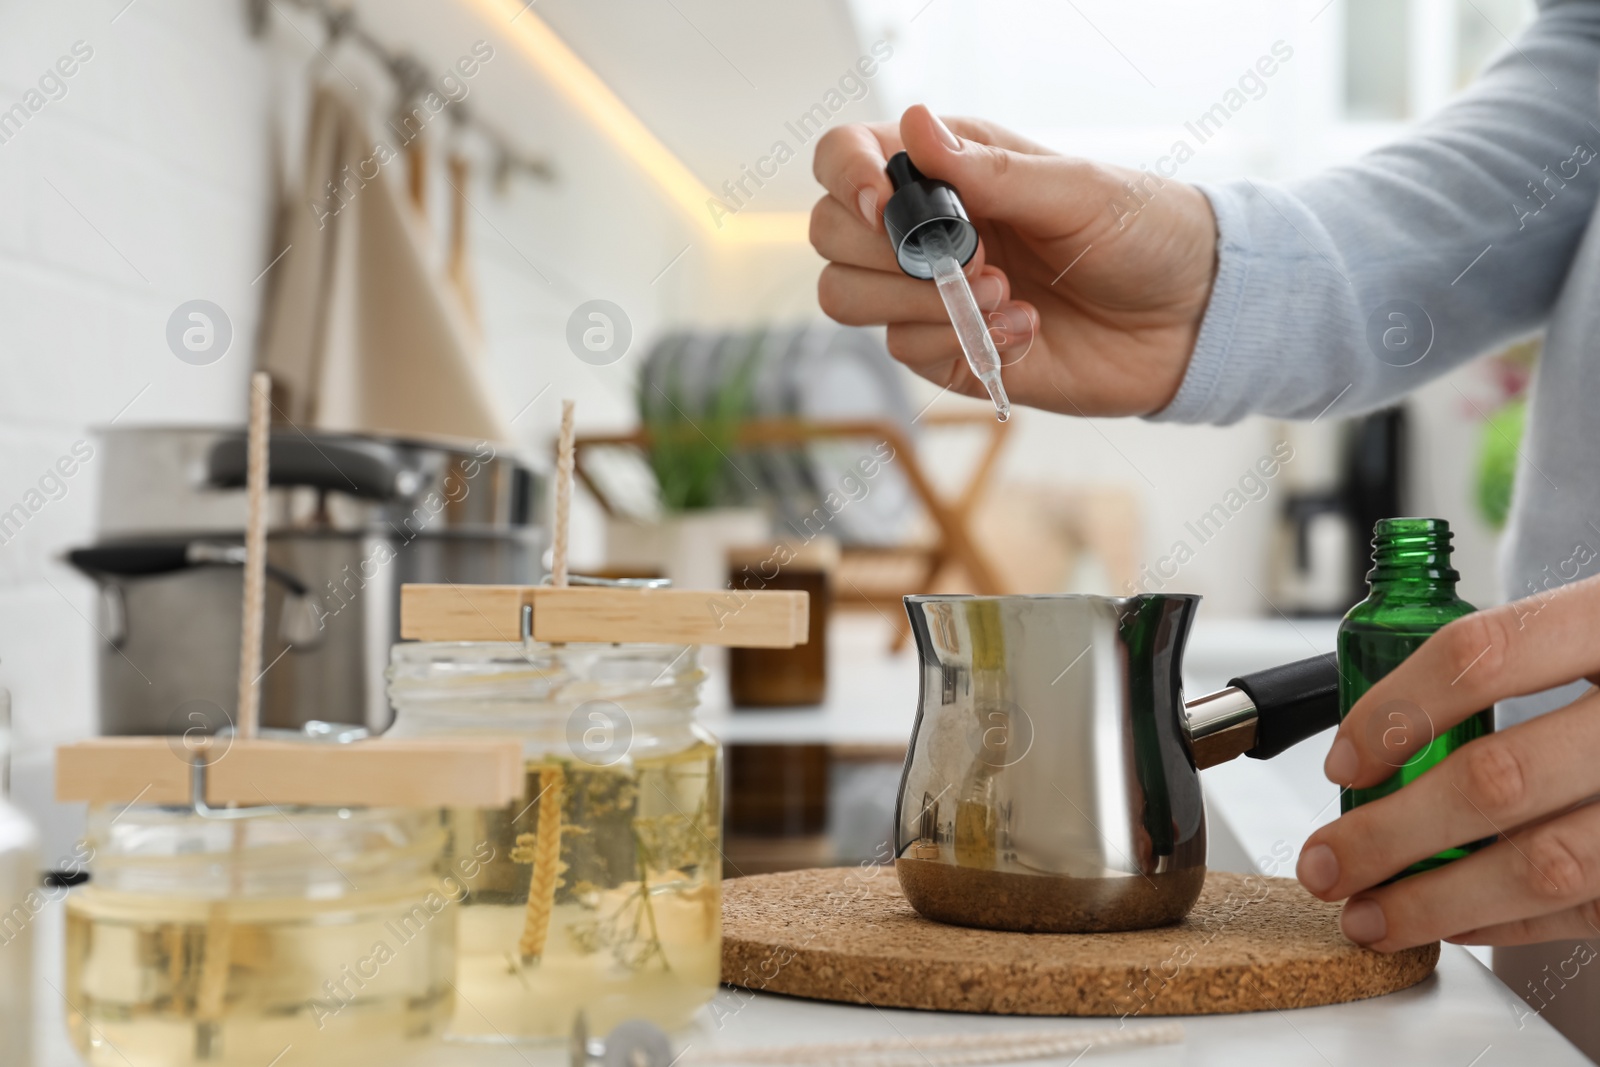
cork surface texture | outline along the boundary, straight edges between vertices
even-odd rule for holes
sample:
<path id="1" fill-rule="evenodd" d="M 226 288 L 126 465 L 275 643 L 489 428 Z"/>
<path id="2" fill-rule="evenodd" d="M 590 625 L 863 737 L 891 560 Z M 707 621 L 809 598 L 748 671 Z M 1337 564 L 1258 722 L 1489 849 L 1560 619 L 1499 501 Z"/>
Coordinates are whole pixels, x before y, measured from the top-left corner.
<path id="1" fill-rule="evenodd" d="M 1347 942 L 1338 929 L 1339 905 L 1317 901 L 1292 880 L 1211 872 L 1190 915 L 1176 924 L 1132 932 L 1063 934 L 1013 933 L 940 924 L 923 918 L 907 904 L 891 867 L 809 869 L 734 879 L 724 883 L 722 981 L 749 989 L 815 999 L 892 1007 L 994 1014 L 1096 1016 L 1220 1014 L 1317 1006 L 1374 997 L 1411 987 L 1432 973 L 1440 953 L 1436 943 L 1385 956 Z"/>

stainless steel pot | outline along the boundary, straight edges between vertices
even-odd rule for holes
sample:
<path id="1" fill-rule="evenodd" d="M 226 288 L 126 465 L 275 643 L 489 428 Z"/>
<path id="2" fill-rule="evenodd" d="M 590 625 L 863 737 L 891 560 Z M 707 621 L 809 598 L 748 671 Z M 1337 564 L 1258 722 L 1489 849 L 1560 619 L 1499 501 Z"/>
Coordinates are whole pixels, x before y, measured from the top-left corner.
<path id="1" fill-rule="evenodd" d="M 398 589 L 402 582 L 537 582 L 546 538 L 535 517 L 543 480 L 523 463 L 486 444 L 453 447 L 394 439 L 278 430 L 271 435 L 266 643 L 262 684 L 262 725 L 296 729 L 313 720 L 362 724 L 379 731 L 390 721 L 383 674 L 391 645 L 398 639 Z M 68 554 L 69 561 L 100 584 L 99 657 L 100 725 L 104 734 L 156 734 L 227 725 L 235 706 L 240 633 L 245 442 L 238 429 L 140 428 L 103 431 L 99 541 Z"/>
<path id="2" fill-rule="evenodd" d="M 1230 681 L 1228 688 L 1184 704 L 1180 660 L 1200 597 L 1190 595 L 1064 596 L 912 596 L 905 599 L 921 664 L 920 703 L 896 806 L 896 868 L 905 896 L 918 912 L 937 921 L 1005 930 L 1070 932 L 1136 929 L 1179 921 L 1193 905 L 1205 880 L 1206 832 L 1198 770 L 1243 754 L 1264 759 L 1338 722 L 1336 664 L 1330 654 Z"/>

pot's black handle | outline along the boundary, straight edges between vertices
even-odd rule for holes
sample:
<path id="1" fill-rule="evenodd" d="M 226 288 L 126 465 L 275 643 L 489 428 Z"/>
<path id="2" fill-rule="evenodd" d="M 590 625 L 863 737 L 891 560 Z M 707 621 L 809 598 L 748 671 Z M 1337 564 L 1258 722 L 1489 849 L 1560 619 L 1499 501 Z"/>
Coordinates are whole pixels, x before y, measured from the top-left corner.
<path id="1" fill-rule="evenodd" d="M 1328 653 L 1232 679 L 1228 684 L 1243 691 L 1257 709 L 1256 741 L 1245 754 L 1253 758 L 1264 759 L 1277 755 L 1297 743 L 1339 724 L 1338 673 L 1336 654 Z"/>
<path id="2" fill-rule="evenodd" d="M 116 543 L 70 550 L 67 554 L 67 561 L 79 570 L 91 575 L 138 576 L 164 574 L 186 569 L 193 565 L 187 556 L 188 541 L 173 542 L 156 542 Z"/>
<path id="3" fill-rule="evenodd" d="M 382 442 L 338 439 L 332 437 L 313 439 L 300 434 L 274 433 L 269 439 L 269 482 L 272 486 L 301 487 L 335 491 L 368 500 L 387 501 L 408 497 L 420 488 L 423 475 L 407 466 L 400 449 Z M 222 438 L 214 444 L 207 458 L 207 485 L 219 489 L 235 489 L 245 487 L 247 471 L 246 439 L 240 435 Z"/>
<path id="4" fill-rule="evenodd" d="M 113 543 L 70 550 L 66 555 L 67 562 L 91 578 L 153 576 L 173 573 L 195 567 L 213 564 L 238 565 L 244 561 L 229 554 L 239 552 L 241 546 L 191 540 Z M 276 580 L 292 595 L 302 598 L 308 594 L 309 588 L 296 576 L 271 563 L 266 563 L 265 569 L 268 576 Z"/>

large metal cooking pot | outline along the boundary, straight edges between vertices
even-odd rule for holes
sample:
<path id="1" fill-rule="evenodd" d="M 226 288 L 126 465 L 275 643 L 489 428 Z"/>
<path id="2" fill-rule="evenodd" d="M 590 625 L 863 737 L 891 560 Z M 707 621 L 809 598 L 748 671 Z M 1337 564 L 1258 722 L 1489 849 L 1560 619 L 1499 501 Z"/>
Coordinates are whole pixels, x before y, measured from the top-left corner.
<path id="1" fill-rule="evenodd" d="M 1025 596 L 913 596 L 905 598 L 921 665 L 920 703 L 896 806 L 896 868 L 906 898 L 922 915 L 940 921 L 1006 930 L 1072 932 L 1135 929 L 1179 921 L 1196 901 L 1205 877 L 1206 830 L 1198 770 L 1243 754 L 1265 759 L 1338 722 L 1337 667 L 1330 654 L 1231 680 L 1228 688 L 1185 704 L 1181 689 L 1181 657 L 1200 597 L 1154 594 L 1119 598 L 1079 595 Z"/>
<path id="2" fill-rule="evenodd" d="M 271 436 L 266 640 L 262 684 L 262 723 L 292 729 L 316 719 L 385 728 L 390 718 L 383 677 L 390 647 L 398 638 L 398 589 L 402 582 L 530 583 L 538 580 L 547 535 L 534 521 L 543 481 L 527 465 L 486 443 L 454 447 L 374 437 L 275 430 Z M 98 543 L 68 553 L 69 562 L 96 580 L 101 590 L 99 670 L 100 724 L 104 734 L 153 734 L 227 725 L 236 703 L 242 585 L 245 443 L 239 429 L 115 428 L 104 431 Z"/>

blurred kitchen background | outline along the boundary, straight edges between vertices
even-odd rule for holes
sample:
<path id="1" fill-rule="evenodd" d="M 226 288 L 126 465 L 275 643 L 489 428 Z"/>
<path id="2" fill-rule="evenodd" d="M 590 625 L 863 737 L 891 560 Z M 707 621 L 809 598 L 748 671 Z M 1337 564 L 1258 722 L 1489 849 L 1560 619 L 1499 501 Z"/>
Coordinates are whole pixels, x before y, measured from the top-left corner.
<path id="1" fill-rule="evenodd" d="M 538 580 L 545 546 L 549 461 L 562 398 L 576 398 L 583 471 L 572 528 L 574 569 L 714 586 L 761 569 L 782 541 L 806 549 L 781 576 L 824 597 L 828 641 L 797 661 L 715 662 L 705 717 L 729 745 L 728 861 L 732 872 L 879 858 L 915 690 L 897 597 L 914 591 L 1194 591 L 1207 597 L 1188 664 L 1191 690 L 1332 646 L 1333 619 L 1357 597 L 1372 518 L 1400 512 L 1449 518 L 1467 599 L 1496 601 L 1495 555 L 1532 345 L 1445 376 L 1388 413 L 1295 426 L 1254 419 L 1223 429 L 1021 413 L 1002 431 L 982 404 L 950 397 L 892 364 L 876 331 L 844 331 L 819 315 L 806 217 L 817 196 L 810 155 L 821 127 L 894 118 L 909 104 L 989 118 L 1062 151 L 1153 169 L 1179 138 L 1196 145 L 1180 179 L 1292 178 L 1361 153 L 1438 107 L 1516 34 L 1533 9 L 1521 0 L 1078 0 L 817 0 L 804 4 L 588 0 L 62 0 L 4 0 L 0 13 L 0 679 L 14 696 L 13 791 L 45 831 L 44 856 L 66 853 L 80 816 L 49 803 L 51 747 L 94 732 L 163 732 L 226 720 L 237 653 L 240 442 L 249 370 L 264 364 L 278 383 L 267 724 L 323 719 L 383 727 L 382 674 L 400 579 Z M 1313 756 L 1270 774 L 1257 765 L 1208 772 L 1208 787 L 1250 801 L 1221 805 L 1215 864 L 1243 866 L 1333 814 Z M 1227 116 L 1201 144 L 1187 128 L 1221 103 Z"/>

